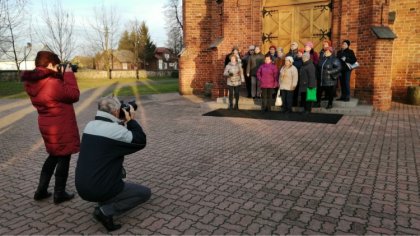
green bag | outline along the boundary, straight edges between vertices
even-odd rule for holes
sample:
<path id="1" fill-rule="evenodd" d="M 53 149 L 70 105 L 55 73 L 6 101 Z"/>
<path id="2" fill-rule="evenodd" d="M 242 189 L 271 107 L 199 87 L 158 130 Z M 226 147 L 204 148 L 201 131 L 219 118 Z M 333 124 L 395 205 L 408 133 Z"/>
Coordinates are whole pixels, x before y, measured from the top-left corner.
<path id="1" fill-rule="evenodd" d="M 316 102 L 317 100 L 317 90 L 316 86 L 315 88 L 308 88 L 310 87 L 307 88 L 306 101 L 311 102 Z"/>

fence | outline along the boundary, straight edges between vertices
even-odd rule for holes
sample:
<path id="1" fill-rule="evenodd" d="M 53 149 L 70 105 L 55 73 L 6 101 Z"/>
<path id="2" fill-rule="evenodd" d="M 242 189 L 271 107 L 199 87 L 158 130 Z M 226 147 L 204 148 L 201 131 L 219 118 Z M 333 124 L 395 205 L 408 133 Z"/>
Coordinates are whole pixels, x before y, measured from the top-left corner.
<path id="1" fill-rule="evenodd" d="M 76 73 L 76 77 L 81 79 L 85 78 L 96 79 L 107 78 L 107 71 L 89 70 L 80 70 Z M 173 77 L 177 76 L 178 71 L 151 71 L 139 70 L 139 78 L 156 77 Z M 136 78 L 136 70 L 122 70 L 116 71 L 112 71 L 112 78 L 116 79 L 123 78 Z M 20 80 L 17 71 L 0 71 L 0 81 L 16 81 Z"/>

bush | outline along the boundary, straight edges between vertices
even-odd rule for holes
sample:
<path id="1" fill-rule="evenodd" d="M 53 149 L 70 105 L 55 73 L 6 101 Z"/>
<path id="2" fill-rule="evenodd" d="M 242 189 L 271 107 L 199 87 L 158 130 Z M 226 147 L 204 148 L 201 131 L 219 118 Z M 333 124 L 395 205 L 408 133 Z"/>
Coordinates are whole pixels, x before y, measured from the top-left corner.
<path id="1" fill-rule="evenodd" d="M 174 78 L 179 78 L 179 72 L 180 71 L 176 70 L 172 72 L 171 73 L 171 77 Z"/>

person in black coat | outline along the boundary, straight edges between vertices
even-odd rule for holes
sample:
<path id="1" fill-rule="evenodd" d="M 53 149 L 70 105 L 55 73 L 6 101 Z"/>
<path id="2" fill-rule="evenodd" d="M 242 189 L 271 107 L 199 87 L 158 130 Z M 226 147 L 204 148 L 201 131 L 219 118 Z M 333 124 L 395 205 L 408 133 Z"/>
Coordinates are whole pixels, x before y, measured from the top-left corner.
<path id="1" fill-rule="evenodd" d="M 351 71 L 348 67 L 346 63 L 352 64 L 356 62 L 358 60 L 357 59 L 353 51 L 354 50 L 349 49 L 350 44 L 350 40 L 344 40 L 342 44 L 342 48 L 341 49 L 337 54 L 337 58 L 340 59 L 342 67 L 341 75 L 340 79 L 341 93 L 341 97 L 336 100 L 347 101 L 345 102 L 350 101 L 350 83 Z"/>
<path id="2" fill-rule="evenodd" d="M 340 61 L 332 54 L 334 48 L 330 47 L 327 49 L 325 49 L 325 56 L 321 60 L 318 65 L 319 76 L 320 84 L 320 90 L 317 91 L 317 100 L 319 104 L 322 92 L 325 91 L 328 101 L 327 109 L 331 109 L 334 95 L 334 91 L 337 81 L 339 75 L 342 67 Z"/>
<path id="3" fill-rule="evenodd" d="M 316 88 L 317 86 L 316 73 L 316 68 L 313 63 L 310 59 L 310 54 L 308 53 L 304 53 L 302 57 L 303 63 L 302 67 L 300 68 L 299 75 L 299 87 L 298 91 L 299 91 L 301 97 L 301 101 L 300 106 L 304 108 L 304 113 L 310 113 L 311 111 L 313 102 L 308 102 L 306 101 L 307 93 L 307 89 L 310 88 Z"/>
<path id="4" fill-rule="evenodd" d="M 249 46 L 249 50 L 248 53 L 245 54 L 242 59 L 242 67 L 244 72 L 246 72 L 247 71 L 248 61 L 253 54 L 254 54 L 255 50 L 255 46 L 254 45 L 250 45 L 252 46 Z M 251 77 L 244 73 L 246 85 L 247 93 L 247 97 L 250 98 L 251 98 Z"/>
<path id="5" fill-rule="evenodd" d="M 96 114 L 95 120 L 89 122 L 84 130 L 82 140 L 79 157 L 77 163 L 75 173 L 75 185 L 80 197 L 86 201 L 99 203 L 94 210 L 93 216 L 97 220 L 109 231 L 113 231 L 122 227 L 118 224 L 114 224 L 112 216 L 121 214 L 148 200 L 151 196 L 151 191 L 148 187 L 135 183 L 124 181 L 125 175 L 125 170 L 123 166 L 125 156 L 136 152 L 146 147 L 146 135 L 139 124 L 134 118 L 134 109 L 130 104 L 130 113 L 124 109 L 120 109 L 121 104 L 116 96 L 101 98 L 98 103 L 98 110 Z M 120 120 L 121 115 L 123 115 L 123 120 Z M 126 124 L 121 126 L 122 121 Z"/>

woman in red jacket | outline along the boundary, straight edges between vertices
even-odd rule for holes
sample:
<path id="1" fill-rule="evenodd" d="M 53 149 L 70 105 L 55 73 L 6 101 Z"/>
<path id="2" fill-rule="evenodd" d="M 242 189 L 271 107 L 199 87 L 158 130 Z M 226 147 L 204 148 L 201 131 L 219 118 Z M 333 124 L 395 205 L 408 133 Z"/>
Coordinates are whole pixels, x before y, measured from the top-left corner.
<path id="1" fill-rule="evenodd" d="M 59 57 L 48 49 L 37 52 L 35 63 L 36 68 L 32 71 L 23 72 L 22 79 L 24 82 L 25 89 L 30 98 L 33 105 L 38 110 L 38 125 L 43 138 L 46 149 L 49 155 L 44 164 L 41 171 L 39 184 L 34 196 L 34 200 L 41 200 L 50 197 L 51 193 L 47 191 L 50 180 L 55 170 L 54 204 L 57 204 L 72 199 L 75 195 L 65 191 L 69 168 L 70 158 L 71 154 L 79 152 L 80 140 L 73 104 L 78 101 L 80 94 L 74 74 L 69 65 L 62 74 L 59 67 L 60 62 Z"/>

